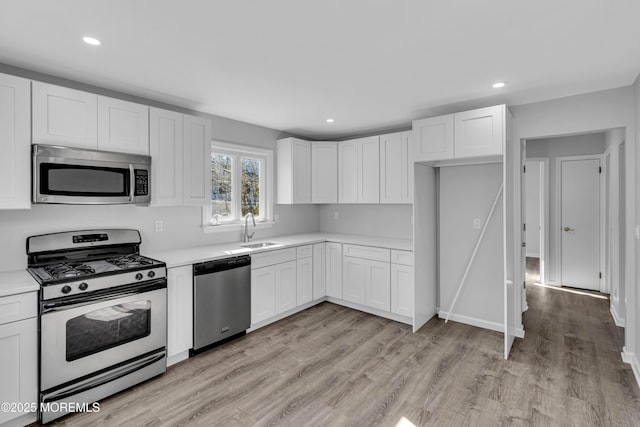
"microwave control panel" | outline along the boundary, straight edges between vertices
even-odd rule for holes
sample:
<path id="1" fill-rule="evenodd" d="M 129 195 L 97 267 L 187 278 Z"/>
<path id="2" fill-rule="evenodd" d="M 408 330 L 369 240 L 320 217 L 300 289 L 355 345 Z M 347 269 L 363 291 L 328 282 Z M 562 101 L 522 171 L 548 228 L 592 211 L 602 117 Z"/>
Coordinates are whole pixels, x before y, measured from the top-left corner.
<path id="1" fill-rule="evenodd" d="M 144 170 L 136 169 L 135 172 L 135 191 L 134 196 L 145 196 L 149 194 L 149 180 L 148 171 Z"/>

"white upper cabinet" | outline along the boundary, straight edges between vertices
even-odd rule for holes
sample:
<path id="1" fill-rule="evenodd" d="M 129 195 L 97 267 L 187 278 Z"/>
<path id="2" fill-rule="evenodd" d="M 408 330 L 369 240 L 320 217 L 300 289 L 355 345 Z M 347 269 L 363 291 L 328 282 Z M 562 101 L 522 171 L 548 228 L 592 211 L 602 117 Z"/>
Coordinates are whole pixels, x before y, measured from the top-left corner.
<path id="1" fill-rule="evenodd" d="M 358 144 L 354 141 L 342 141 L 338 143 L 338 203 L 358 203 Z"/>
<path id="2" fill-rule="evenodd" d="M 149 155 L 149 106 L 143 105 L 98 95 L 98 149 L 106 151 L 113 151 Z"/>
<path id="3" fill-rule="evenodd" d="M 446 116 L 442 116 L 413 121 L 413 153 L 415 161 L 426 161 L 448 159 L 454 158 L 454 119 L 452 114 Z"/>
<path id="4" fill-rule="evenodd" d="M 413 203 L 413 167 L 411 131 L 402 132 L 384 135 L 380 135 L 380 203 Z"/>
<path id="5" fill-rule="evenodd" d="M 312 176 L 311 182 L 312 184 L 311 199 L 312 203 L 338 203 L 338 142 L 311 142 Z"/>
<path id="6" fill-rule="evenodd" d="M 338 203 L 379 203 L 380 166 L 379 137 L 375 136 L 346 141 L 338 142 Z"/>
<path id="7" fill-rule="evenodd" d="M 379 138 L 378 136 L 357 139 L 358 145 L 358 203 L 379 203 L 380 167 Z"/>
<path id="8" fill-rule="evenodd" d="M 155 206 L 178 206 L 183 204 L 183 185 L 184 179 L 183 172 L 184 168 L 183 161 L 183 114 L 151 107 L 150 112 L 150 124 L 149 128 L 150 140 L 150 154 L 152 158 L 152 191 L 151 204 Z"/>
<path id="9" fill-rule="evenodd" d="M 478 157 L 492 155 L 501 155 L 503 152 L 503 145 L 504 135 L 503 131 L 505 112 L 505 105 L 499 105 L 455 114 L 455 131 L 454 158 Z"/>
<path id="10" fill-rule="evenodd" d="M 22 78 L 0 74 L 0 146 L 2 150 L 2 156 L 0 156 L 0 209 L 28 209 L 32 206 L 30 200 L 31 166 L 30 147 L 31 141 L 30 118 L 30 81 Z"/>
<path id="11" fill-rule="evenodd" d="M 311 142 L 293 138 L 286 138 L 277 141 L 277 204 L 298 204 L 311 203 L 311 181 L 312 177 L 311 156 Z"/>
<path id="12" fill-rule="evenodd" d="M 504 128 L 506 109 L 506 105 L 499 105 L 449 115 L 413 121 L 413 151 L 414 161 L 429 161 L 455 159 L 464 159 L 502 155 L 505 135 Z"/>
<path id="13" fill-rule="evenodd" d="M 98 145 L 97 138 L 97 95 L 85 92 L 34 81 L 32 88 L 33 111 L 32 121 L 33 143 L 57 145 L 97 149 Z"/>
<path id="14" fill-rule="evenodd" d="M 211 121 L 207 119 L 193 116 L 183 115 L 184 171 L 183 189 L 184 193 L 183 201 L 184 205 L 206 205 L 211 203 Z"/>

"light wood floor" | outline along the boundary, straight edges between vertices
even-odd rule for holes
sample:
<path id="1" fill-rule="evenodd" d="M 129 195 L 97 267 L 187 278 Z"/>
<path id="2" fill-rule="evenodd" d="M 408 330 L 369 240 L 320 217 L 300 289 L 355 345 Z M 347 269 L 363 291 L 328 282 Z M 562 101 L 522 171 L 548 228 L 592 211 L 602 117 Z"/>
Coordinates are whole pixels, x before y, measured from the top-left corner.
<path id="1" fill-rule="evenodd" d="M 529 309 L 525 314 L 526 339 L 516 341 L 509 362 L 502 359 L 503 341 L 501 334 L 435 318 L 413 335 L 408 326 L 328 303 L 324 303 L 170 368 L 164 375 L 102 401 L 100 413 L 76 414 L 60 420 L 58 424 L 70 426 L 152 426 L 315 426 L 394 426 L 404 417 L 416 425 L 450 426 L 546 425 L 557 426 L 638 426 L 640 422 L 640 393 L 630 368 L 620 360 L 624 331 L 614 326 L 608 311 L 608 300 L 535 286 L 528 286 Z"/>

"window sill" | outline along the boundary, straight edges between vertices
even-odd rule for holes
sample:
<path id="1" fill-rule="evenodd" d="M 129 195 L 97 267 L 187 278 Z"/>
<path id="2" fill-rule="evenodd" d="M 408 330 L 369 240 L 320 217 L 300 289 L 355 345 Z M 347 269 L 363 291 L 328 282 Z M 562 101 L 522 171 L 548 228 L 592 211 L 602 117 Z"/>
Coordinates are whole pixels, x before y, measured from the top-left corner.
<path id="1" fill-rule="evenodd" d="M 242 222 L 235 222 L 224 224 L 216 224 L 218 225 L 207 224 L 202 227 L 204 233 L 208 234 L 213 233 L 232 232 L 238 230 L 243 230 L 245 225 L 243 220 Z M 251 222 L 249 225 L 249 233 L 253 232 L 253 229 L 261 230 L 266 229 L 272 228 L 275 222 L 271 221 L 267 221 L 263 222 L 256 222 L 255 228 Z"/>

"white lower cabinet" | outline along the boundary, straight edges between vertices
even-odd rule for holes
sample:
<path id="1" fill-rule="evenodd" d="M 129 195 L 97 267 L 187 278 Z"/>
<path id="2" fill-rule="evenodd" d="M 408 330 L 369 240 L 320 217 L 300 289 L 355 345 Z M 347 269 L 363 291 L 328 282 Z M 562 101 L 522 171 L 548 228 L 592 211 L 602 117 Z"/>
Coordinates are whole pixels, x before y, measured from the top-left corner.
<path id="1" fill-rule="evenodd" d="M 326 244 L 324 243 L 313 244 L 313 300 L 315 300 L 326 296 Z"/>
<path id="2" fill-rule="evenodd" d="M 0 298 L 0 341 L 0 402 L 34 404 L 38 402 L 37 377 L 38 368 L 37 323 L 37 298 L 35 293 L 22 294 Z M 13 422 L 23 426 L 36 420 L 35 413 L 31 412 L 16 413 L 0 411 L 0 424 Z M 33 305 L 33 309 L 23 313 L 22 303 L 27 300 Z M 21 297 L 28 295 L 31 297 L 26 299 Z M 3 322 L 10 319 L 15 321 Z M 20 420 L 15 419 L 22 416 Z"/>
<path id="3" fill-rule="evenodd" d="M 296 302 L 298 306 L 312 301 L 313 297 L 313 257 L 306 257 L 308 258 L 297 259 L 296 272 L 297 279 L 296 280 Z"/>
<path id="4" fill-rule="evenodd" d="M 395 264 L 391 264 L 391 312 L 397 314 L 409 317 L 413 317 L 413 310 L 414 302 L 413 291 L 414 287 L 413 280 L 413 266 Z"/>
<path id="5" fill-rule="evenodd" d="M 167 269 L 167 348 L 168 360 L 167 364 L 170 365 L 187 358 L 188 352 L 193 346 L 193 267 L 189 265 L 187 266 L 175 267 Z"/>
<path id="6" fill-rule="evenodd" d="M 251 324 L 254 325 L 276 315 L 276 283 L 275 270 L 274 265 L 256 269 L 252 269 L 251 274 Z"/>
<path id="7" fill-rule="evenodd" d="M 343 256 L 342 277 L 342 299 L 360 304 L 365 304 L 365 283 L 366 269 L 365 260 Z"/>
<path id="8" fill-rule="evenodd" d="M 386 311 L 390 311 L 390 295 L 391 291 L 390 280 L 390 264 L 386 262 L 365 260 L 365 305 L 374 308 Z"/>
<path id="9" fill-rule="evenodd" d="M 325 260 L 326 264 L 326 274 L 325 278 L 326 284 L 326 296 L 337 298 L 342 298 L 342 244 L 338 243 L 328 242 L 326 244 L 326 256 Z"/>
<path id="10" fill-rule="evenodd" d="M 275 280 L 276 314 L 279 314 L 296 307 L 296 261 L 291 261 L 289 262 L 275 265 Z"/>

